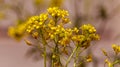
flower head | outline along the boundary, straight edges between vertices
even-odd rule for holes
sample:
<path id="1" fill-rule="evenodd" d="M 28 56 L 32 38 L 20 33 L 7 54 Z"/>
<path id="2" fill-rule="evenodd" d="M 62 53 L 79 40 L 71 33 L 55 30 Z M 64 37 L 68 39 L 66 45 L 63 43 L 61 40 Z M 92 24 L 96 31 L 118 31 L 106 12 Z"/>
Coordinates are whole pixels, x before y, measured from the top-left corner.
<path id="1" fill-rule="evenodd" d="M 48 17 L 48 15 L 43 13 L 44 14 L 40 14 L 40 16 L 34 16 L 30 18 L 27 22 L 27 30 L 26 31 L 30 33 L 34 30 L 37 29 L 44 27 L 44 24 Z"/>
<path id="2" fill-rule="evenodd" d="M 96 33 L 96 29 L 90 24 L 86 24 L 86 25 L 81 26 L 82 34 L 89 34 Z"/>
<path id="3" fill-rule="evenodd" d="M 9 27 L 8 31 L 8 35 L 16 39 L 17 40 L 22 40 L 20 39 L 24 36 L 26 28 L 26 24 L 22 23 L 24 24 L 20 24 L 14 27 L 13 26 Z"/>
<path id="4" fill-rule="evenodd" d="M 116 54 L 117 55 L 120 51 L 120 46 L 115 44 L 113 44 L 112 47 L 114 51 Z"/>

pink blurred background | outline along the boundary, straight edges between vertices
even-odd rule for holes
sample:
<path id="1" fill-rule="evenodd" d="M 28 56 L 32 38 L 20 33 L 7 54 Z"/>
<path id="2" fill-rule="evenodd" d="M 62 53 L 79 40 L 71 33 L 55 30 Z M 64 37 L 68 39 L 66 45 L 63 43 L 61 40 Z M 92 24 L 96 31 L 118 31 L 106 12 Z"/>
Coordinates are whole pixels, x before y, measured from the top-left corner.
<path id="1" fill-rule="evenodd" d="M 120 30 L 119 32 L 120 26 L 120 0 L 64 0 L 64 2 L 62 5 L 63 8 L 69 11 L 71 20 L 74 22 L 75 21 L 74 19 L 78 16 L 84 16 L 81 18 L 83 18 L 81 22 L 82 22 L 82 24 L 90 23 L 94 25 L 98 31 L 101 37 L 101 40 L 94 43 L 92 43 L 96 45 L 92 46 L 91 46 L 93 54 L 99 61 L 98 62 L 97 60 L 98 64 L 96 67 L 103 67 L 104 63 L 105 62 L 103 62 L 105 58 L 102 53 L 101 50 L 101 48 L 103 48 L 107 50 L 110 55 L 114 54 L 113 53 L 113 49 L 112 51 L 111 45 L 115 43 L 116 44 L 120 45 Z M 38 14 L 46 10 L 49 5 L 48 4 L 50 0 L 44 0 L 45 2 L 45 4 L 40 5 L 39 9 L 41 9 L 37 11 L 41 11 L 36 13 L 37 9 L 33 4 L 33 1 L 35 0 L 0 0 L 0 13 L 2 13 L 5 15 L 4 18 L 0 18 L 0 67 L 43 67 L 43 61 L 35 61 L 31 58 L 27 58 L 26 55 L 27 50 L 31 47 L 29 46 L 27 46 L 24 42 L 23 40 L 19 42 L 11 38 L 7 35 L 7 30 L 9 26 L 16 24 L 17 20 L 20 18 L 24 19 L 25 20 L 28 14 L 30 16 Z M 107 13 L 107 19 L 102 19 L 98 17 L 99 7 L 99 5 L 104 7 Z M 17 14 L 15 11 L 10 8 L 9 9 L 9 5 L 14 6 L 16 6 L 16 8 L 22 8 L 21 12 L 22 12 L 21 14 Z M 89 66 L 87 67 L 93 67 L 95 66 L 91 66 L 95 63 L 90 63 L 92 64 L 88 64 Z M 118 66 L 115 67 L 119 67 L 119 64 Z M 76 3 L 74 2 L 77 1 Z M 18 5 L 19 2 L 19 7 Z M 70 25 L 73 26 L 75 25 Z M 89 6 L 86 6 L 87 5 Z"/>

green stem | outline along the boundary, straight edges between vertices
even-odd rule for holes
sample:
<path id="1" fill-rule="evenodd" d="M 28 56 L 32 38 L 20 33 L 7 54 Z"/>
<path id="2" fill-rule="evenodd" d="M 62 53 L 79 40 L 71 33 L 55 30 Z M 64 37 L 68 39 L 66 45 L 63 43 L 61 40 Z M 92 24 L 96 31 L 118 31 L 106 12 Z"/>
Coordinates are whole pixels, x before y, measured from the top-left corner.
<path id="1" fill-rule="evenodd" d="M 40 31 L 40 35 L 41 33 L 43 47 L 44 53 L 44 67 L 46 67 L 46 47 L 47 43 L 43 35 L 43 33 L 41 29 Z"/>
<path id="2" fill-rule="evenodd" d="M 56 57 L 53 59 L 53 66 L 57 67 L 56 66 L 54 63 L 57 63 L 58 66 L 62 65 L 61 64 L 60 59 L 60 55 L 59 48 L 57 42 L 58 44 L 57 40 L 58 42 L 57 37 L 55 41 L 54 39 L 55 45 L 55 47 L 53 53 Z"/>
<path id="3" fill-rule="evenodd" d="M 77 67 L 77 62 L 79 55 L 79 51 L 80 47 L 78 47 L 76 51 L 76 57 L 74 63 L 74 67 Z"/>
<path id="4" fill-rule="evenodd" d="M 66 63 L 65 67 L 67 67 L 69 63 L 72 58 L 78 47 L 79 46 L 76 46 L 71 54 L 66 62 Z"/>
<path id="5" fill-rule="evenodd" d="M 44 43 L 44 67 L 46 67 L 46 45 Z"/>
<path id="6" fill-rule="evenodd" d="M 113 64 L 114 65 L 118 63 L 120 63 L 120 60 L 116 60 Z"/>

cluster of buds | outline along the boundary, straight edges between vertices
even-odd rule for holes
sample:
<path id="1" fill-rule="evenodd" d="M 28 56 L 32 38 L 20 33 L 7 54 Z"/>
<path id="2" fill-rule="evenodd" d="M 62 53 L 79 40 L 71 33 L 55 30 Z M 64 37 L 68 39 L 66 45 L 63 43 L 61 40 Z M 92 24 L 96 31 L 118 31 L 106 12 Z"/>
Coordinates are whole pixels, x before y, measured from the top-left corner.
<path id="1" fill-rule="evenodd" d="M 113 44 L 112 47 L 116 55 L 119 53 L 120 53 L 120 46 L 115 44 Z"/>

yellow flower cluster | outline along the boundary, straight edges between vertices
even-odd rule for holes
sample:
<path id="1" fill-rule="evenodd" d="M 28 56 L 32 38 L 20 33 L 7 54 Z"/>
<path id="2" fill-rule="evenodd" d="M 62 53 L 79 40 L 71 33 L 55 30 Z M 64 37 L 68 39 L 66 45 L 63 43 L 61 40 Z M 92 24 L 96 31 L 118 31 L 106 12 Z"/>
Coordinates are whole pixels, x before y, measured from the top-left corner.
<path id="1" fill-rule="evenodd" d="M 20 40 L 24 35 L 25 34 L 26 24 L 20 24 L 14 27 L 9 27 L 8 31 L 8 35 L 16 39 L 16 40 Z"/>
<path id="2" fill-rule="evenodd" d="M 112 44 L 112 47 L 115 53 L 115 56 L 113 60 L 111 59 L 112 57 L 111 58 L 103 48 L 102 50 L 103 54 L 108 58 L 106 60 L 105 58 L 105 63 L 107 63 L 108 67 L 113 67 L 120 62 L 120 60 L 118 59 L 116 59 L 116 57 L 120 52 L 120 46 L 115 44 Z"/>
<path id="3" fill-rule="evenodd" d="M 71 43 L 71 41 L 76 42 L 74 43 L 79 43 L 80 46 L 87 48 L 90 44 L 90 42 L 94 40 L 98 40 L 99 38 L 100 37 L 96 34 L 96 30 L 92 25 L 88 24 L 84 25 L 79 28 L 64 28 L 64 24 L 68 23 L 69 21 L 70 23 L 68 16 L 68 14 L 69 16 L 68 11 L 59 9 L 58 7 L 54 7 L 52 8 L 48 8 L 46 13 L 43 13 L 38 16 L 32 16 L 31 19 L 30 17 L 26 23 L 19 25 L 14 28 L 15 27 L 10 27 L 9 30 L 9 35 L 10 35 L 15 38 L 15 37 L 17 38 L 18 36 L 18 38 L 22 37 L 25 32 L 26 29 L 26 32 L 30 33 L 30 35 L 32 35 L 35 39 L 38 38 L 39 35 L 40 37 L 43 36 L 45 38 L 43 39 L 50 40 L 48 39 L 53 40 L 57 43 L 60 44 L 65 47 L 67 45 Z M 42 31 L 42 35 L 41 34 Z"/>
<path id="4" fill-rule="evenodd" d="M 38 29 L 45 26 L 44 25 L 44 24 L 48 17 L 48 15 L 46 14 L 40 14 L 40 16 L 34 16 L 30 18 L 27 22 L 27 27 L 28 25 L 27 29 L 27 32 L 31 33 L 33 30 Z"/>
<path id="5" fill-rule="evenodd" d="M 72 35 L 72 30 L 70 29 L 65 29 L 62 25 L 58 25 L 56 26 L 50 27 L 50 29 L 48 33 L 49 33 L 50 38 L 55 40 L 57 35 L 57 40 L 59 44 L 64 45 L 64 46 L 70 43 L 70 38 Z"/>
<path id="6" fill-rule="evenodd" d="M 66 17 L 69 16 L 68 11 L 59 9 L 58 7 L 52 7 L 54 8 L 49 8 L 47 9 L 48 13 L 49 15 L 50 13 L 50 17 L 51 15 L 54 19 L 59 20 L 59 18 L 61 18 L 61 22 L 64 24 L 68 23 L 69 22 L 70 22 L 69 18 Z"/>
<path id="7" fill-rule="evenodd" d="M 85 35 L 89 34 L 96 33 L 96 29 L 90 24 L 85 24 L 87 25 L 83 25 L 81 28 L 82 30 L 82 34 Z"/>
<path id="8" fill-rule="evenodd" d="M 72 30 L 70 29 L 65 29 L 65 31 L 63 33 L 62 31 L 60 35 L 59 33 L 60 38 L 59 43 L 65 46 L 68 44 L 70 44 L 71 39 L 72 35 Z"/>
<path id="9" fill-rule="evenodd" d="M 80 29 L 74 28 L 74 32 L 76 33 L 72 38 L 72 40 L 78 43 L 79 43 L 80 46 L 87 48 L 89 45 L 90 47 L 90 42 L 94 40 L 99 40 L 99 36 L 100 35 L 96 34 L 96 29 L 94 28 L 95 27 L 89 24 L 87 24 L 82 26 L 81 25 Z M 80 31 L 83 33 L 79 34 L 79 32 Z"/>
<path id="10" fill-rule="evenodd" d="M 54 8 L 48 8 L 48 13 L 39 14 L 41 15 L 39 16 L 34 16 L 30 18 L 27 22 L 27 27 L 28 25 L 27 30 L 27 32 L 31 33 L 33 30 L 38 29 L 44 27 L 45 27 L 45 22 L 48 21 L 47 27 L 48 25 L 50 27 L 55 25 L 59 20 L 57 20 L 57 22 L 53 19 L 56 19 L 56 17 L 60 19 L 62 20 L 60 20 L 61 24 L 64 24 L 69 22 L 69 18 L 65 17 L 68 16 L 68 12 L 64 10 L 62 10 L 57 7 L 52 7 Z M 50 16 L 52 16 L 52 18 L 49 17 Z M 49 18 L 48 20 L 48 16 Z"/>
<path id="11" fill-rule="evenodd" d="M 48 8 L 47 10 L 49 14 L 53 17 L 60 17 L 64 18 L 64 17 L 69 15 L 68 12 L 69 11 L 62 10 L 57 7 L 52 7 L 54 8 Z"/>
<path id="12" fill-rule="evenodd" d="M 56 35 L 59 35 L 60 33 L 65 31 L 65 30 L 61 25 L 57 25 L 57 26 L 50 27 L 49 34 L 51 39 L 54 39 Z"/>
<path id="13" fill-rule="evenodd" d="M 42 4 L 44 0 L 34 0 L 35 5 L 39 6 L 40 5 Z"/>
<path id="14" fill-rule="evenodd" d="M 79 48 L 86 48 L 90 46 L 91 41 L 98 40 L 99 38 L 98 34 L 96 34 L 96 30 L 93 25 L 88 24 L 84 25 L 79 28 L 73 27 L 75 28 L 65 28 L 64 25 L 70 22 L 69 18 L 68 17 L 68 11 L 62 10 L 57 7 L 51 7 L 53 8 L 48 8 L 46 13 L 43 13 L 38 16 L 33 16 L 27 20 L 25 24 L 24 25 L 20 25 L 14 28 L 12 27 L 10 28 L 9 33 L 11 35 L 14 37 L 20 37 L 24 35 L 22 34 L 26 32 L 25 31 L 38 41 L 37 42 L 41 43 L 36 45 L 41 45 L 39 46 L 43 48 L 39 49 L 42 50 L 44 54 L 45 65 L 46 63 L 46 58 L 47 52 L 46 48 L 50 48 L 51 52 L 49 53 L 52 53 L 52 57 L 53 65 L 55 65 L 55 66 L 59 64 L 60 60 L 58 59 L 60 59 L 60 55 L 61 53 L 68 54 L 67 49 L 72 46 L 69 44 L 73 43 L 72 44 L 74 43 L 75 47 L 73 50 L 73 51 L 70 56 L 66 62 L 66 63 L 65 67 L 67 67 L 67 65 L 74 54 L 76 51 L 76 55 L 79 55 L 79 52 L 77 52 L 81 49 Z M 86 56 L 86 61 L 89 62 L 93 61 L 92 60 L 92 56 L 88 56 L 87 58 Z M 26 43 L 31 46 L 34 46 L 34 44 L 27 40 L 25 40 Z M 53 42 L 53 45 L 50 45 L 49 41 Z"/>
<path id="15" fill-rule="evenodd" d="M 112 47 L 114 51 L 116 54 L 116 56 L 119 52 L 120 54 L 120 46 L 119 45 L 113 44 Z"/>
<path id="16" fill-rule="evenodd" d="M 33 33 L 31 34 L 35 37 L 33 38 L 37 38 L 38 34 L 39 33 L 34 33 L 40 30 L 42 30 L 44 38 L 48 40 L 48 39 L 52 39 L 53 40 L 57 43 L 63 45 L 65 47 L 68 43 L 69 45 L 71 41 L 73 41 L 80 44 L 80 46 L 87 48 L 90 44 L 90 42 L 94 40 L 98 40 L 99 38 L 100 37 L 96 34 L 96 30 L 92 25 L 88 24 L 84 25 L 81 27 L 79 28 L 81 29 L 76 28 L 76 27 L 72 29 L 70 28 L 64 28 L 64 24 L 68 23 L 69 21 L 70 23 L 68 16 L 67 18 L 68 14 L 69 16 L 68 11 L 62 10 L 57 7 L 52 7 L 54 8 L 49 8 L 47 9 L 47 13 L 40 14 L 40 16 L 34 16 L 30 18 L 27 22 L 27 30 L 25 30 L 29 33 Z M 81 32 L 83 33 L 80 33 Z"/>

